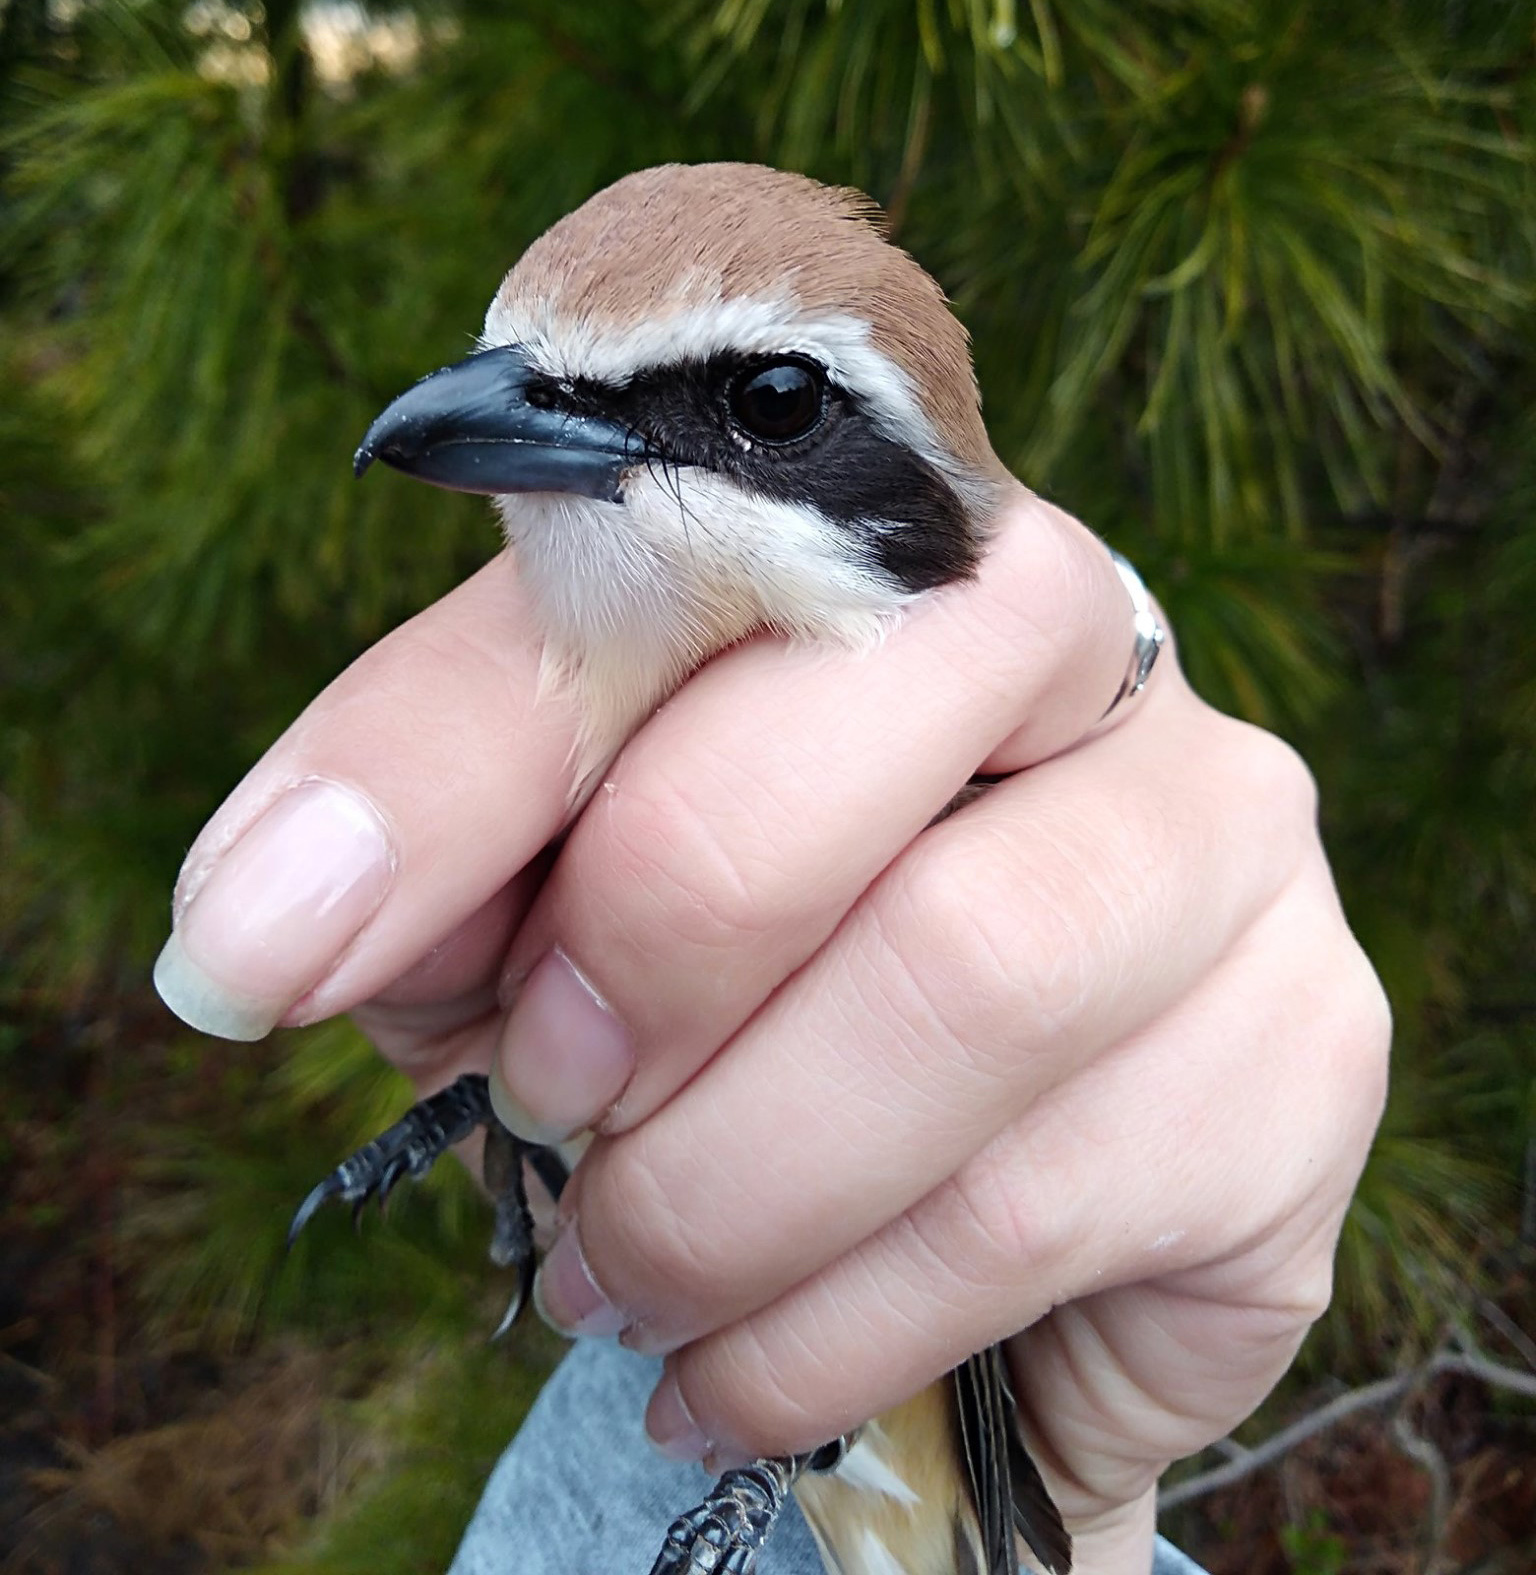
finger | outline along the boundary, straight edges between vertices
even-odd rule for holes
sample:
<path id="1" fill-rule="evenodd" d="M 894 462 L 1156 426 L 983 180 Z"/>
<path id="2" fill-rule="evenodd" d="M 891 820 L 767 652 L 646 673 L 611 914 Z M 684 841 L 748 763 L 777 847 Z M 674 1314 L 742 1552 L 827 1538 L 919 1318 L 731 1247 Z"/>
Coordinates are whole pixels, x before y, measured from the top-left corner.
<path id="1" fill-rule="evenodd" d="M 1296 867 L 1307 819 L 1256 792 L 1258 773 L 1292 756 L 1197 705 L 1015 778 L 929 832 L 881 879 L 828 945 L 679 1096 L 638 1130 L 589 1154 L 571 1198 L 588 1275 L 604 1289 L 643 1349 L 663 1350 L 759 1307 L 895 1217 L 964 1163 L 1038 1097 L 1168 1007 L 1214 964 Z M 569 1308 L 575 1246 L 563 1240 L 546 1263 L 546 1305 L 557 1321 Z M 1173 762 L 1194 753 L 1209 763 L 1197 782 L 1173 803 L 1144 785 L 1175 779 Z M 1244 849 L 1243 880 L 1232 878 L 1233 846 Z M 1298 765 L 1290 791 L 1311 791 Z"/>
<path id="2" fill-rule="evenodd" d="M 1061 512 L 1023 494 L 1007 515 L 979 579 L 927 600 L 877 651 L 860 658 L 761 643 L 729 653 L 696 678 L 631 743 L 576 829 L 509 959 L 509 979 L 518 987 L 556 946 L 560 951 L 513 1004 L 497 1064 L 514 1103 L 508 1112 L 525 1135 L 549 1138 L 602 1118 L 604 1131 L 625 1130 L 652 1114 L 826 937 L 865 888 L 1010 734 L 1021 759 L 1042 759 L 1074 742 L 1097 721 L 1123 675 L 1132 639 L 1126 593 L 1102 544 Z"/>
<path id="3" fill-rule="evenodd" d="M 1091 1350 L 1090 1324 L 1053 1354 L 1045 1328 L 1024 1347 L 1039 1365 L 1022 1374 L 1029 1413 L 1068 1476 L 1110 1501 L 1141 1491 L 1135 1473 L 1222 1432 L 1247 1412 L 1283 1369 L 1301 1332 L 1327 1302 L 1332 1245 L 1382 1106 L 1387 1031 L 1380 990 L 1339 919 L 1319 925 L 1319 888 L 1329 880 L 1319 858 L 1197 990 L 1160 1020 L 1032 1107 L 1006 1134 L 903 1216 L 757 1314 L 680 1351 L 669 1363 L 674 1385 L 655 1402 L 657 1424 L 676 1423 L 679 1403 L 707 1441 L 730 1452 L 803 1449 L 887 1408 L 967 1355 L 1060 1307 L 1128 1286 L 1160 1286 L 1171 1325 L 1126 1316 L 1108 1353 Z"/>
<path id="4" fill-rule="evenodd" d="M 382 1054 L 413 1081 L 419 1097 L 425 1097 L 466 1071 L 486 1071 L 501 1019 L 496 989 L 508 943 L 526 913 L 545 870 L 543 857 L 534 860 L 383 991 L 353 1009 L 352 1018 Z"/>
<path id="5" fill-rule="evenodd" d="M 449 595 L 373 647 L 319 696 L 238 787 L 195 842 L 178 883 L 174 931 L 157 967 L 156 981 L 169 1005 L 195 1026 L 233 1038 L 258 1038 L 278 1022 L 316 1021 L 376 994 L 493 897 L 553 834 L 565 814 L 574 719 L 563 705 L 536 705 L 539 655 L 530 619 L 508 559 L 504 554 Z"/>

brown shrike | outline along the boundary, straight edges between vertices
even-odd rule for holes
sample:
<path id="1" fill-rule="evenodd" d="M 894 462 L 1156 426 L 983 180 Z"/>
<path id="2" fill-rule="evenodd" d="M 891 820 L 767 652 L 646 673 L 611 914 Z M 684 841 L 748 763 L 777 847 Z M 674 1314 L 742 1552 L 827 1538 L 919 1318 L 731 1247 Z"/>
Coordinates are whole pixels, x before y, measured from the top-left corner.
<path id="1" fill-rule="evenodd" d="M 422 380 L 379 415 L 356 454 L 358 474 L 376 459 L 437 486 L 492 495 L 543 628 L 545 681 L 573 695 L 581 719 L 573 763 L 573 815 L 628 737 L 669 693 L 713 654 L 758 630 L 870 647 L 916 597 L 974 573 L 1009 477 L 986 437 L 967 337 L 934 280 L 883 235 L 879 211 L 862 195 L 759 166 L 722 164 L 642 170 L 600 193 L 537 240 L 508 275 L 488 309 L 479 352 Z M 794 1489 L 833 1575 L 1016 1575 L 1021 1563 L 1067 1575 L 1072 1544 L 1023 1441 L 1001 1346 L 978 1355 L 903 1405 L 822 1449 L 726 1472 L 708 1499 L 669 1529 L 654 1575 L 748 1574 L 789 1490 Z M 294 1232 L 331 1196 L 362 1206 L 484 1124 L 487 1181 L 497 1201 L 492 1257 L 521 1271 L 514 1317 L 533 1272 L 532 1229 L 523 1189 L 523 1161 L 556 1193 L 565 1178 L 560 1156 L 517 1140 L 496 1117 L 486 1077 L 468 1076 L 426 1101 L 321 1183 L 298 1211 Z"/>

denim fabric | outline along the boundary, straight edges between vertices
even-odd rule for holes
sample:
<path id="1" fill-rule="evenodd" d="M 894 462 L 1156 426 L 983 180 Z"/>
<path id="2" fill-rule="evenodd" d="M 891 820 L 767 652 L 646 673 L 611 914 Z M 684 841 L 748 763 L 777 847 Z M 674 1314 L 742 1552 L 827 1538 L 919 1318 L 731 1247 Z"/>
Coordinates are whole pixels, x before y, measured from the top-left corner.
<path id="1" fill-rule="evenodd" d="M 519 1434 L 498 1463 L 448 1575 L 647 1575 L 671 1520 L 704 1498 L 712 1481 L 701 1468 L 670 1463 L 655 1453 L 644 1436 L 642 1421 L 646 1400 L 659 1374 L 659 1364 L 607 1342 L 583 1341 L 575 1346 L 544 1389 Z M 805 1522 L 792 1503 L 758 1560 L 760 1575 L 822 1575 L 822 1565 Z M 1200 1568 L 1170 1545 L 1159 1540 L 1152 1575 L 1204 1575 Z"/>

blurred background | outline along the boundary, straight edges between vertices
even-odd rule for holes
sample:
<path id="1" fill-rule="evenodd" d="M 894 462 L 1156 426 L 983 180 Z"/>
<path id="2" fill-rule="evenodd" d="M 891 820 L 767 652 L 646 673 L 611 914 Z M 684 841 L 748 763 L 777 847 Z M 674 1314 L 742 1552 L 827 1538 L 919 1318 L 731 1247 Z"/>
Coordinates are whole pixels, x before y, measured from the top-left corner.
<path id="1" fill-rule="evenodd" d="M 349 454 L 372 414 L 420 373 L 464 354 L 504 268 L 552 220 L 628 169 L 670 159 L 760 158 L 868 189 L 971 326 L 996 447 L 1026 481 L 1080 514 L 1135 560 L 1166 604 L 1194 682 L 1210 700 L 1292 739 L 1321 778 L 1326 836 L 1353 923 L 1389 987 L 1398 1022 L 1393 1100 L 1343 1240 L 1336 1306 L 1245 1442 L 1335 1405 L 1341 1416 L 1262 1469 L 1219 1450 L 1181 1474 L 1235 1461 L 1242 1478 L 1169 1514 L 1166 1527 L 1221 1575 L 1529 1571 L 1536 1566 L 1536 1410 L 1513 1379 L 1536 1371 L 1536 523 L 1536 6 L 1418 0 L 1349 7 L 1289 0 L 465 0 L 369 7 L 332 0 L 0 0 L 0 1475 L 0 1564 L 8 1571 L 418 1572 L 443 1569 L 489 1467 L 558 1350 L 533 1327 L 486 1347 L 506 1287 L 483 1262 L 484 1210 L 450 1166 L 364 1226 L 367 1250 L 327 1220 L 284 1262 L 282 1228 L 312 1181 L 403 1104 L 403 1090 L 344 1024 L 238 1047 L 199 1039 L 167 1018 L 147 986 L 180 856 L 204 818 L 312 693 L 361 649 L 498 549 L 488 508 L 381 474 L 354 486 Z"/>

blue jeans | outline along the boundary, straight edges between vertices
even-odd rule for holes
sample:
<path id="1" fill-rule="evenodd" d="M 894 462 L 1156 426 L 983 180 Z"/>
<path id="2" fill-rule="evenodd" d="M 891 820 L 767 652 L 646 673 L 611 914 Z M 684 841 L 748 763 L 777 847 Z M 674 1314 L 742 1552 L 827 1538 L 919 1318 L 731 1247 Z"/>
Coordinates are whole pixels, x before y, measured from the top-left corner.
<path id="1" fill-rule="evenodd" d="M 659 1364 L 606 1341 L 579 1341 L 544 1389 L 515 1440 L 498 1463 L 448 1575 L 647 1575 L 671 1520 L 703 1499 L 712 1481 L 701 1468 L 667 1462 L 648 1445 L 641 1422 L 647 1397 L 659 1374 Z M 758 1567 L 762 1575 L 823 1575 L 810 1531 L 793 1503 L 766 1545 Z M 1197 1565 L 1160 1539 L 1151 1575 L 1204 1575 Z"/>

